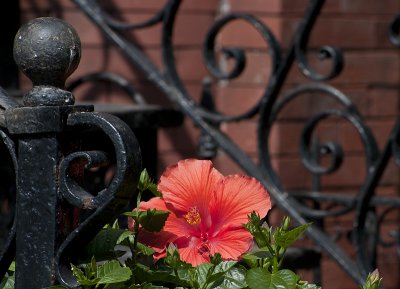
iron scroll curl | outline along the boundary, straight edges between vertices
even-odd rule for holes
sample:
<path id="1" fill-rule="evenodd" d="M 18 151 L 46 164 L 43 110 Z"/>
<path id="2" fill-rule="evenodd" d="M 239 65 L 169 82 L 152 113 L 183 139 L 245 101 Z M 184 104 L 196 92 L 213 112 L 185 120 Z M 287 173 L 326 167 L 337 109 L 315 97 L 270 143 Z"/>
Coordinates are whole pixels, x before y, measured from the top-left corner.
<path id="1" fill-rule="evenodd" d="M 15 212 L 15 208 L 11 208 L 10 215 L 12 215 L 12 221 L 11 219 L 12 224 L 11 228 L 6 233 L 6 238 L 0 252 L 0 278 L 4 276 L 6 273 L 15 256 L 15 241 L 16 233 Z M 9 137 L 5 131 L 0 130 L 0 135 L 1 139 L 4 144 L 11 159 L 13 172 L 17 175 L 17 171 L 18 165 L 17 158 L 14 141 Z M 13 186 L 15 194 L 15 188 L 16 186 L 14 182 Z"/>
<path id="2" fill-rule="evenodd" d="M 295 55 L 298 62 L 298 65 L 302 73 L 307 77 L 313 80 L 318 81 L 329 80 L 334 78 L 340 74 L 344 66 L 344 60 L 343 55 L 340 49 L 336 47 L 326 45 L 319 47 L 317 57 L 318 55 L 319 60 L 329 60 L 333 63 L 330 69 L 327 73 L 322 74 L 313 69 L 307 59 L 306 52 L 311 32 L 317 18 L 315 16 L 319 14 L 319 12 L 325 1 L 309 1 L 313 5 L 313 9 L 309 10 L 305 17 L 310 20 L 302 23 L 299 28 L 299 32 L 294 39 Z"/>
<path id="3" fill-rule="evenodd" d="M 0 86 L 0 138 L 4 145 L 5 150 L 9 157 L 10 163 L 6 163 L 3 165 L 12 165 L 11 171 L 17 176 L 18 167 L 18 163 L 16 150 L 14 140 L 8 135 L 7 130 L 2 128 L 6 128 L 5 118 L 4 113 L 7 109 L 18 107 L 20 105 L 11 97 L 10 97 L 7 91 Z M 9 214 L 12 215 L 12 225 L 10 229 L 6 234 L 7 236 L 1 249 L 0 254 L 0 277 L 3 277 L 6 273 L 9 267 L 15 256 L 15 238 L 16 234 L 15 213 L 15 208 L 11 208 Z M 12 184 L 13 189 L 11 188 L 6 188 L 10 191 L 13 191 L 14 194 L 16 185 Z M 7 171 L 10 172 L 10 167 L 7 167 Z M 5 185 L 3 180 L 2 185 Z"/>
<path id="4" fill-rule="evenodd" d="M 220 32 L 228 25 L 235 21 L 243 21 L 247 23 L 259 33 L 269 50 L 269 55 L 271 59 L 271 75 L 275 74 L 281 62 L 281 48 L 270 28 L 261 21 L 252 15 L 241 13 L 231 13 L 220 18 L 210 27 L 203 42 L 202 52 L 204 64 L 212 77 L 218 80 L 227 80 L 232 81 L 241 75 L 246 66 L 246 55 L 244 49 L 236 47 L 226 47 L 222 48 L 221 53 L 227 58 L 233 61 L 233 67 L 228 71 L 223 71 L 218 63 L 216 56 L 216 39 Z M 163 62 L 169 78 L 175 87 L 177 87 L 184 97 L 188 100 L 194 103 L 182 82 L 180 77 L 177 71 L 172 40 L 173 31 L 177 13 L 180 7 L 181 1 L 172 0 L 166 7 L 163 24 L 162 43 L 162 50 Z M 267 95 L 269 88 L 272 84 L 270 79 L 267 83 L 258 103 L 246 111 L 233 115 L 225 115 L 217 110 L 213 111 L 206 109 L 199 105 L 194 105 L 197 114 L 210 123 L 235 122 L 251 118 L 258 113 L 262 100 Z"/>
<path id="5" fill-rule="evenodd" d="M 56 276 L 59 282 L 69 288 L 80 288 L 68 266 L 80 252 L 76 252 L 90 241 L 101 229 L 104 225 L 116 219 L 127 207 L 130 200 L 135 194 L 141 167 L 141 158 L 139 145 L 133 133 L 127 125 L 116 117 L 111 115 L 93 112 L 87 113 L 74 113 L 69 115 L 67 125 L 71 127 L 82 126 L 91 126 L 100 129 L 111 141 L 114 147 L 116 166 L 115 174 L 108 186 L 95 195 L 88 192 L 72 177 L 69 170 L 75 161 L 84 160 L 86 168 L 107 162 L 107 154 L 101 151 L 79 151 L 66 156 L 60 165 L 60 190 L 63 197 L 73 206 L 90 210 L 90 215 L 81 222 L 65 239 L 58 250 L 56 257 Z"/>

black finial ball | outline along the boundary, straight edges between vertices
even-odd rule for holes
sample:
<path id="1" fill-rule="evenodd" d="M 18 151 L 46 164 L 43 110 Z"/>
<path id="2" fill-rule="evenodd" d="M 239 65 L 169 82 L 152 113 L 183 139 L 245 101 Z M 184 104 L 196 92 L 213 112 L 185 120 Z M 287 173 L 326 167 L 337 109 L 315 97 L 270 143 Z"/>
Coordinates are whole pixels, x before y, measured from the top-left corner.
<path id="1" fill-rule="evenodd" d="M 71 75 L 78 66 L 81 55 L 81 43 L 78 35 L 73 27 L 69 24 L 61 19 L 50 17 L 42 17 L 31 20 L 20 28 L 15 37 L 14 42 L 14 59 L 18 66 L 33 83 L 33 89 L 25 95 L 23 101 L 26 106 L 55 105 L 73 105 L 75 101 L 73 95 L 69 92 L 64 90 L 67 77 Z"/>
<path id="2" fill-rule="evenodd" d="M 49 86 L 64 89 L 66 79 L 77 67 L 79 63 L 81 52 L 81 46 L 79 36 L 73 27 L 64 21 L 53 17 L 44 17 L 31 20 L 20 28 L 15 37 L 14 42 L 14 57 L 15 61 L 19 67 L 31 80 L 34 86 Z M 64 100 L 64 104 L 69 101 Z"/>

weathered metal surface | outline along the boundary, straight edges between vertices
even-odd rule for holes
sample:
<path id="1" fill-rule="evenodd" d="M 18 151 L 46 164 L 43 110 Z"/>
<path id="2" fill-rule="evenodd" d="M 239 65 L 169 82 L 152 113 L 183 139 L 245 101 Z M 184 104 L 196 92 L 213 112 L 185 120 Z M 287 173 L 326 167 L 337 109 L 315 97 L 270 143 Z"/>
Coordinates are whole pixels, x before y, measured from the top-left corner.
<path id="1" fill-rule="evenodd" d="M 11 229 L 0 258 L 0 274 L 4 275 L 12 260 L 16 259 L 15 288 L 19 289 L 26 288 L 39 289 L 57 283 L 63 284 L 71 288 L 76 286 L 76 281 L 62 271 L 79 253 L 79 249 L 89 242 L 104 225 L 112 221 L 128 206 L 130 198 L 135 194 L 137 181 L 141 168 L 141 158 L 139 145 L 131 129 L 125 123 L 115 116 L 93 112 L 93 105 L 74 106 L 74 98 L 71 92 L 64 90 L 66 78 L 76 69 L 80 58 L 80 41 L 73 27 L 58 18 L 37 18 L 22 26 L 15 38 L 14 58 L 21 69 L 31 80 L 34 86 L 23 98 L 23 103 L 21 107 L 5 93 L 1 95 L 2 113 L 3 141 L 8 149 L 16 172 L 16 208 L 15 223 Z M 116 172 L 109 186 L 96 194 L 87 192 L 80 185 L 87 169 L 109 163 L 116 164 Z M 112 148 L 106 152 L 99 150 L 82 151 L 82 148 L 93 147 L 97 144 L 85 144 L 79 137 L 80 131 L 97 127 L 112 144 Z M 16 152 L 11 138 L 17 142 L 18 152 Z M 81 209 L 76 216 L 76 208 Z"/>

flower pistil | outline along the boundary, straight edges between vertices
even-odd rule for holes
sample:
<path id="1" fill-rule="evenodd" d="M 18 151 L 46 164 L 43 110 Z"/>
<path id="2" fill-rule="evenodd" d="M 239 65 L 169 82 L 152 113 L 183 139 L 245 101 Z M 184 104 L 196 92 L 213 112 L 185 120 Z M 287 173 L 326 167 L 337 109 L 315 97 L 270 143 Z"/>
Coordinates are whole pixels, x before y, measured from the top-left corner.
<path id="1" fill-rule="evenodd" d="M 191 207 L 185 216 L 184 216 L 188 224 L 193 225 L 198 225 L 201 221 L 201 219 L 199 211 L 197 207 Z"/>

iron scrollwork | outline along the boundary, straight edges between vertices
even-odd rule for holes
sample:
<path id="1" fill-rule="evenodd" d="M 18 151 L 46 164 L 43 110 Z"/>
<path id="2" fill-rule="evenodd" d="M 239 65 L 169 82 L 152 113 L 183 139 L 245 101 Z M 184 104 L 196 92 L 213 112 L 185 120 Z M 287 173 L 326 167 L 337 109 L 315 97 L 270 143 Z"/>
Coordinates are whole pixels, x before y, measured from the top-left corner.
<path id="1" fill-rule="evenodd" d="M 82 245 L 92 239 L 103 226 L 118 217 L 121 212 L 126 209 L 132 196 L 133 189 L 137 184 L 137 174 L 140 170 L 140 150 L 136 139 L 131 132 L 128 126 L 117 118 L 110 115 L 98 113 L 75 113 L 68 116 L 67 125 L 72 127 L 82 125 L 99 127 L 110 138 L 115 150 L 116 167 L 115 174 L 113 178 L 106 188 L 102 190 L 95 195 L 87 191 L 77 183 L 72 176 L 77 175 L 76 178 L 84 172 L 70 172 L 74 162 L 83 160 L 85 163 L 85 169 L 103 164 L 109 160 L 106 154 L 101 151 L 80 151 L 72 153 L 64 158 L 60 165 L 60 189 L 61 193 L 68 202 L 75 207 L 88 210 L 93 211 L 74 231 L 70 233 L 61 245 L 56 258 L 56 272 L 58 280 L 69 288 L 77 288 L 79 286 L 69 269 L 71 262 L 77 256 L 77 248 L 83 248 Z"/>
<path id="2" fill-rule="evenodd" d="M 373 236 L 377 229 L 370 231 L 367 237 L 364 233 L 368 231 L 366 219 L 376 215 L 375 207 L 386 204 L 398 209 L 398 198 L 382 198 L 374 196 L 376 187 L 388 160 L 392 156 L 390 148 L 397 138 L 393 135 L 389 140 L 386 148 L 380 153 L 371 131 L 350 99 L 337 89 L 322 83 L 311 83 L 296 88 L 280 97 L 282 88 L 291 67 L 297 62 L 302 73 L 308 78 L 315 81 L 329 80 L 339 75 L 344 66 L 344 59 L 340 50 L 336 47 L 322 46 L 319 50 L 320 60 L 329 59 L 332 63 L 330 71 L 324 74 L 313 70 L 306 56 L 311 51 L 308 47 L 309 38 L 316 21 L 325 2 L 324 0 L 310 0 L 303 18 L 299 23 L 291 44 L 285 52 L 265 24 L 251 15 L 233 13 L 219 17 L 209 30 L 204 41 L 203 57 L 211 79 L 233 81 L 242 73 L 246 65 L 245 49 L 223 47 L 219 53 L 235 62 L 230 72 L 220 68 L 216 56 L 215 39 L 224 27 L 237 20 L 246 21 L 264 38 L 272 58 L 271 75 L 259 102 L 249 110 L 234 116 L 221 114 L 213 104 L 207 108 L 197 104 L 189 94 L 177 72 L 174 54 L 173 37 L 175 20 L 182 0 L 170 0 L 150 19 L 142 23 L 124 24 L 106 14 L 98 1 L 92 0 L 73 0 L 77 5 L 114 45 L 120 48 L 130 61 L 138 67 L 151 82 L 161 90 L 170 101 L 177 105 L 201 130 L 203 135 L 210 137 L 217 146 L 228 154 L 243 170 L 257 178 L 267 187 L 277 206 L 293 217 L 297 223 L 304 223 L 308 220 L 322 220 L 329 217 L 342 215 L 354 211 L 354 243 L 358 256 L 357 260 L 352 260 L 319 226 L 312 226 L 307 234 L 321 247 L 358 283 L 362 283 L 366 274 L 374 264 L 374 256 L 378 242 Z M 285 190 L 271 164 L 269 147 L 270 132 L 281 110 L 294 99 L 311 92 L 321 97 L 330 97 L 340 104 L 341 109 L 330 109 L 317 113 L 307 121 L 300 139 L 300 157 L 306 169 L 315 177 L 332 174 L 341 166 L 344 158 L 341 146 L 334 142 L 327 142 L 313 147 L 312 138 L 316 133 L 315 127 L 327 119 L 333 117 L 344 120 L 354 127 L 364 146 L 366 165 L 364 182 L 357 195 L 347 196 L 321 193 L 317 191 L 296 194 Z M 260 165 L 257 164 L 226 135 L 219 128 L 222 123 L 245 120 L 258 116 L 258 148 Z M 146 57 L 142 50 L 121 33 L 131 29 L 141 29 L 151 25 L 162 25 L 162 53 L 165 72 L 164 74 Z M 399 18 L 395 19 L 391 28 L 390 38 L 394 44 L 398 46 Z M 312 150 L 316 151 L 317 156 L 330 155 L 330 164 L 323 166 L 315 159 Z M 307 199 L 319 204 L 333 204 L 324 208 L 305 205 Z M 208 91 L 209 103 L 213 103 L 209 87 L 211 81 L 206 81 L 205 89 Z M 365 239 L 372 240 L 372 246 L 365 248 Z M 397 146 L 393 145 L 393 156 L 397 157 Z M 374 223 L 377 227 L 382 222 L 379 216 Z"/>

